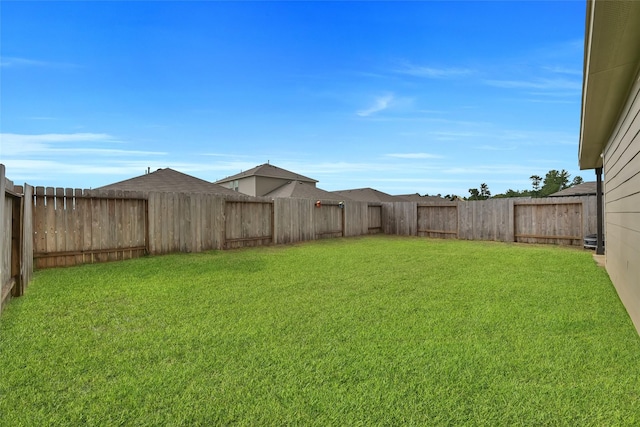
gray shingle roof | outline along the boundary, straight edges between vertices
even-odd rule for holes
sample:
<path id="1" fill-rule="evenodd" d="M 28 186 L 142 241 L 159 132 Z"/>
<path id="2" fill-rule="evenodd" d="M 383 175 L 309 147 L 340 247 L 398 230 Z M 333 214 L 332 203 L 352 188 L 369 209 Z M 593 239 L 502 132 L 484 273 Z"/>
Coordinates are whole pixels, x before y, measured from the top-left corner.
<path id="1" fill-rule="evenodd" d="M 152 191 L 165 192 L 181 192 L 202 193 L 226 195 L 238 195 L 234 191 L 213 183 L 180 172 L 169 168 L 163 168 L 150 173 L 97 188 L 95 190 L 115 190 L 148 192 Z"/>
<path id="2" fill-rule="evenodd" d="M 417 193 L 413 193 L 415 194 L 403 195 L 398 195 L 394 197 L 400 197 L 408 201 L 419 202 L 445 202 L 449 200 L 442 197 L 436 196 L 427 196 L 429 195 L 422 196 Z"/>
<path id="3" fill-rule="evenodd" d="M 218 184 L 252 176 L 256 176 L 285 179 L 293 181 L 295 180 L 306 182 L 317 183 L 318 181 L 308 177 L 283 169 L 270 164 L 266 163 L 235 175 L 230 176 L 217 181 L 215 182 Z"/>
<path id="4" fill-rule="evenodd" d="M 573 196 L 592 195 L 596 195 L 596 181 L 590 181 L 588 182 L 584 182 L 580 184 L 573 186 L 549 195 L 549 197 L 562 197 Z"/>
<path id="5" fill-rule="evenodd" d="M 406 199 L 400 196 L 395 196 L 370 188 L 362 188 L 360 189 L 355 189 L 335 191 L 332 193 L 339 195 L 339 197 L 351 199 L 356 201 L 377 202 L 396 202 L 407 201 Z"/>
<path id="6" fill-rule="evenodd" d="M 346 199 L 331 192 L 326 191 L 316 187 L 306 182 L 294 180 L 287 183 L 265 195 L 265 197 L 280 198 L 301 198 L 317 200 L 341 200 Z"/>

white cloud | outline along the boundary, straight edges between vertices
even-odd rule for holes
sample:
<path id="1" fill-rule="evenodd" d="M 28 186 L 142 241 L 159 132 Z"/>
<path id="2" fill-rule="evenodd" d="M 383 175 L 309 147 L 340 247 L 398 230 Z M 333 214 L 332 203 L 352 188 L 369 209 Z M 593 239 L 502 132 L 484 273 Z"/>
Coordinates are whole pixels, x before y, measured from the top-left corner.
<path id="1" fill-rule="evenodd" d="M 76 67 L 76 65 L 68 63 L 46 61 L 17 57 L 12 57 L 2 56 L 0 59 L 0 67 L 4 68 L 27 67 L 42 67 L 65 68 Z"/>
<path id="2" fill-rule="evenodd" d="M 561 66 L 544 66 L 543 69 L 552 73 L 565 74 L 576 76 L 582 76 L 583 72 L 581 69 L 574 69 Z"/>
<path id="3" fill-rule="evenodd" d="M 46 134 L 25 134 L 3 133 L 0 136 L 2 144 L 2 157 L 12 156 L 29 153 L 39 153 L 43 154 L 57 150 L 61 150 L 61 148 L 54 148 L 54 146 L 69 143 L 73 144 L 98 143 L 113 143 L 118 141 L 110 135 L 102 133 L 83 133 L 61 134 L 54 133 Z M 69 147 L 63 147 L 69 152 Z"/>
<path id="4" fill-rule="evenodd" d="M 355 172 L 368 172 L 374 170 L 382 170 L 389 167 L 389 165 L 383 165 L 375 163 L 353 162 L 338 161 L 336 162 L 306 163 L 295 162 L 283 163 L 283 168 L 293 171 L 298 171 L 298 172 L 313 178 L 313 174 L 329 174 L 333 175 L 338 174 L 347 174 Z"/>
<path id="5" fill-rule="evenodd" d="M 485 166 L 455 167 L 445 168 L 440 171 L 446 174 L 461 175 L 465 176 L 477 174 L 483 176 L 492 176 L 498 174 L 506 174 L 521 175 L 523 171 L 528 169 L 520 165 L 489 165 Z"/>
<path id="6" fill-rule="evenodd" d="M 577 80 L 571 80 L 559 78 L 557 79 L 547 79 L 525 80 L 484 80 L 484 83 L 491 86 L 510 89 L 524 89 L 559 90 L 570 90 L 581 91 L 581 82 Z"/>
<path id="7" fill-rule="evenodd" d="M 45 66 L 48 64 L 43 61 L 33 60 L 24 58 L 12 57 L 8 57 L 4 56 L 0 58 L 0 66 L 3 67 L 29 66 Z"/>
<path id="8" fill-rule="evenodd" d="M 13 141 L 21 143 L 42 142 L 75 142 L 98 141 L 106 141 L 110 142 L 115 141 L 115 138 L 107 134 L 101 133 L 83 133 L 61 134 L 54 133 L 46 134 L 22 134 L 4 133 L 0 135 L 3 141 Z"/>
<path id="9" fill-rule="evenodd" d="M 442 158 L 442 156 L 433 154 L 425 153 L 391 153 L 385 155 L 388 157 L 407 159 L 438 159 Z"/>
<path id="10" fill-rule="evenodd" d="M 395 70 L 396 73 L 426 78 L 446 78 L 466 76 L 474 72 L 470 69 L 464 68 L 457 68 L 453 67 L 449 68 L 438 68 L 426 66 L 419 66 L 407 63 L 400 68 Z"/>
<path id="11" fill-rule="evenodd" d="M 511 151 L 516 150 L 516 146 L 506 146 L 484 145 L 480 145 L 482 146 L 475 147 L 475 148 L 483 150 L 494 151 Z"/>
<path id="12" fill-rule="evenodd" d="M 144 174 L 150 163 L 142 161 L 138 162 L 110 162 L 96 157 L 95 161 L 77 162 L 58 160 L 39 160 L 11 159 L 4 161 L 7 169 L 7 176 L 16 183 L 23 182 L 36 186 L 47 186 L 85 188 L 93 188 L 123 179 Z M 158 167 L 151 167 L 152 171 Z"/>
<path id="13" fill-rule="evenodd" d="M 108 134 L 92 133 L 54 134 L 22 134 L 2 133 L 0 137 L 2 144 L 2 156 L 13 156 L 25 153 L 46 155 L 47 154 L 86 154 L 109 155 L 166 155 L 166 152 L 133 150 L 105 148 L 97 148 L 86 145 L 98 143 L 99 144 L 122 144 L 122 142 Z"/>
<path id="14" fill-rule="evenodd" d="M 377 97 L 374 102 L 372 106 L 364 110 L 357 111 L 356 114 L 362 117 L 366 117 L 378 112 L 382 111 L 388 108 L 394 98 L 393 95 L 384 95 L 386 96 Z"/>
<path id="15" fill-rule="evenodd" d="M 441 141 L 454 141 L 462 139 L 474 138 L 478 138 L 484 136 L 483 134 L 476 132 L 451 131 L 450 131 L 436 131 L 431 133 L 435 138 L 436 140 Z"/>

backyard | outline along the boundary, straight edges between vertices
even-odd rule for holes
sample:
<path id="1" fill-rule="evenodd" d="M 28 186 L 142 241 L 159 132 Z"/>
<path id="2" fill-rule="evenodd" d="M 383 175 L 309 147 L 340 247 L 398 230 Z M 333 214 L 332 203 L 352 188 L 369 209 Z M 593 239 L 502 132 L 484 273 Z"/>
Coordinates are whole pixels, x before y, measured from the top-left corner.
<path id="1" fill-rule="evenodd" d="M 150 257 L 118 262 L 37 271 L 24 297 L 10 301 L 0 317 L 0 426 L 57 425 L 289 425 L 638 425 L 640 421 L 640 340 L 604 269 L 595 264 L 589 251 L 565 247 L 382 236 L 330 239 L 294 245 Z"/>

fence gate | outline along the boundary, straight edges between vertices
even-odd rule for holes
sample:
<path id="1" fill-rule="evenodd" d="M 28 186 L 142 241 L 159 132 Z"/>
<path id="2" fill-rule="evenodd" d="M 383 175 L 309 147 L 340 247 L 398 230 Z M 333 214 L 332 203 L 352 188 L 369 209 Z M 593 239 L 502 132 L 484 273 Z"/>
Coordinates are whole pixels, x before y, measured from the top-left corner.
<path id="1" fill-rule="evenodd" d="M 583 245 L 583 205 L 582 200 L 574 202 L 522 202 L 514 203 L 514 241 L 525 243 L 560 244 Z"/>
<path id="2" fill-rule="evenodd" d="M 417 231 L 419 236 L 435 238 L 458 238 L 458 206 L 456 202 L 455 204 L 421 205 L 417 205 Z"/>
<path id="3" fill-rule="evenodd" d="M 225 200 L 225 236 L 223 244 L 223 248 L 228 249 L 249 246 L 261 246 L 269 243 L 273 243 L 274 229 L 274 205 L 273 201 L 263 201 L 245 200 L 239 201 Z"/>
<path id="4" fill-rule="evenodd" d="M 95 193 L 90 190 L 36 187 L 33 199 L 34 220 L 33 239 L 35 268 L 45 268 L 126 259 L 143 256 L 148 250 L 148 201 L 141 198 L 127 198 L 123 192 L 110 191 L 104 194 Z"/>
<path id="5" fill-rule="evenodd" d="M 315 205 L 316 206 L 313 213 L 315 228 L 315 234 L 317 239 L 321 238 L 336 237 L 344 237 L 345 233 L 345 223 L 344 204 L 340 203 L 324 202 L 317 201 Z"/>

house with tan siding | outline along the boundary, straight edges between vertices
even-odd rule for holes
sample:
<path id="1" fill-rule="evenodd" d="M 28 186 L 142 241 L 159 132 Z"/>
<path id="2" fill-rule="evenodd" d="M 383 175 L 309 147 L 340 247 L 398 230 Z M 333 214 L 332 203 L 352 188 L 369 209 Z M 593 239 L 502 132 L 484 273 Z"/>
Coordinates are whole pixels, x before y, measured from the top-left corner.
<path id="1" fill-rule="evenodd" d="M 603 232 L 606 242 L 605 266 L 610 277 L 637 330 L 640 331 L 640 1 L 618 1 L 588 0 L 586 12 L 584 70 L 579 151 L 579 165 L 581 169 L 595 169 L 598 180 L 603 188 Z"/>
<path id="2" fill-rule="evenodd" d="M 217 181 L 215 183 L 231 190 L 250 196 L 264 196 L 284 185 L 293 182 L 300 182 L 314 187 L 318 181 L 267 163 Z"/>

